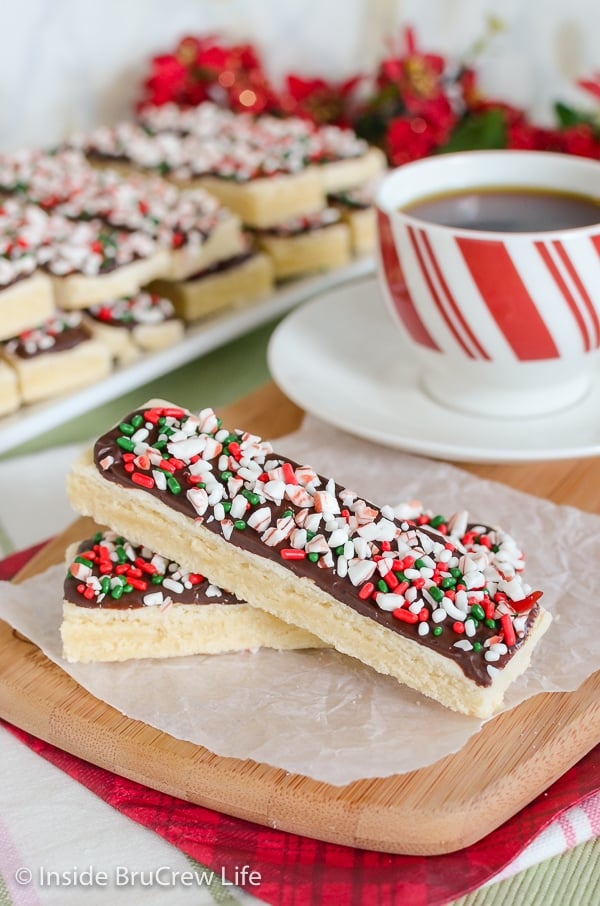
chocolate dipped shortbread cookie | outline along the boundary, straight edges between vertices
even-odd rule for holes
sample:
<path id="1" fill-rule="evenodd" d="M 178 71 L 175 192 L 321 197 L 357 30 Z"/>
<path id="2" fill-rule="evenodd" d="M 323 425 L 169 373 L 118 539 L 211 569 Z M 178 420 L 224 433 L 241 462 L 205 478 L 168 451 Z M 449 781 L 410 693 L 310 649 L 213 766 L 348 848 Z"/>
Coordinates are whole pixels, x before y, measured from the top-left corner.
<path id="1" fill-rule="evenodd" d="M 120 364 L 125 364 L 137 358 L 141 353 L 159 350 L 177 343 L 184 336 L 184 326 L 182 321 L 176 317 L 174 308 L 169 299 L 149 292 L 141 292 L 134 295 L 95 305 L 86 310 L 84 314 L 84 323 L 92 335 L 108 346 L 114 359 Z"/>
<path id="2" fill-rule="evenodd" d="M 67 574 L 64 584 L 63 614 L 61 633 L 64 659 L 74 662 L 119 661 L 142 658 L 160 658 L 201 654 L 212 654 L 261 648 L 292 649 L 323 646 L 318 639 L 247 604 L 212 583 L 202 575 L 184 569 L 177 563 L 140 545 L 134 545 L 125 538 L 109 530 L 99 532 L 92 538 L 71 546 L 67 552 Z"/>
<path id="3" fill-rule="evenodd" d="M 328 271 L 348 264 L 351 256 L 350 234 L 348 228 L 342 221 L 339 213 L 334 207 L 327 207 L 313 214 L 290 219 L 269 229 L 254 231 L 257 243 L 271 258 L 276 279 L 284 279 L 322 271 Z"/>
<path id="4" fill-rule="evenodd" d="M 538 601 L 540 593 L 531 590 L 518 575 L 508 580 L 483 557 L 475 559 L 433 528 L 396 518 L 391 506 L 378 507 L 305 466 L 274 453 L 271 445 L 246 431 L 228 431 L 210 408 L 196 415 L 164 401 L 153 401 L 123 419 L 74 464 L 67 482 L 73 508 L 180 562 L 184 568 L 207 575 L 254 606 L 317 635 L 323 641 L 457 711 L 485 718 L 500 709 L 507 686 L 528 667 L 533 650 L 551 620 Z"/>
<path id="5" fill-rule="evenodd" d="M 93 337 L 83 322 L 81 312 L 63 312 L 59 311 L 37 328 L 24 332 L 4 345 L 1 354 L 16 376 L 20 396 L 25 403 L 33 403 L 92 384 L 108 375 L 112 365 L 110 353 L 106 345 Z"/>
<path id="6" fill-rule="evenodd" d="M 187 322 L 192 322 L 228 309 L 245 307 L 266 298 L 272 291 L 274 287 L 273 265 L 269 256 L 246 247 L 241 253 L 214 263 L 183 280 L 175 281 L 159 280 L 150 284 L 149 289 L 167 297 L 171 300 L 177 314 Z"/>
<path id="7" fill-rule="evenodd" d="M 0 208 L 0 340 L 5 340 L 15 336 L 22 331 L 32 328 L 51 314 L 54 308 L 52 284 L 49 278 L 38 270 L 38 250 L 45 238 L 47 218 L 43 211 L 31 205 L 23 205 L 14 200 L 7 199 Z"/>

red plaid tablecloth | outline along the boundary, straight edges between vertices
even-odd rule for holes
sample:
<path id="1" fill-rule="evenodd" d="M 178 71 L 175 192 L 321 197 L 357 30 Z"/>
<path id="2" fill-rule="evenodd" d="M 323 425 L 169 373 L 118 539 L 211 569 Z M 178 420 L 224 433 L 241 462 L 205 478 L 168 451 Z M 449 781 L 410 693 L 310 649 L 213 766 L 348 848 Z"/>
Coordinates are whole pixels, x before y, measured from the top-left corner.
<path id="1" fill-rule="evenodd" d="M 158 834 L 202 864 L 233 877 L 237 866 L 248 864 L 261 873 L 260 899 L 275 906 L 306 906 L 317 903 L 327 906 L 354 906 L 360 904 L 435 906 L 454 900 L 480 886 L 507 866 L 556 816 L 600 790 L 600 745 L 594 749 L 541 796 L 483 840 L 455 854 L 424 857 L 391 855 L 343 847 L 260 826 L 186 802 L 125 779 L 64 752 L 18 728 L 5 724 L 21 741 L 125 815 Z M 10 579 L 42 545 L 14 555 L 0 563 L 0 579 Z"/>

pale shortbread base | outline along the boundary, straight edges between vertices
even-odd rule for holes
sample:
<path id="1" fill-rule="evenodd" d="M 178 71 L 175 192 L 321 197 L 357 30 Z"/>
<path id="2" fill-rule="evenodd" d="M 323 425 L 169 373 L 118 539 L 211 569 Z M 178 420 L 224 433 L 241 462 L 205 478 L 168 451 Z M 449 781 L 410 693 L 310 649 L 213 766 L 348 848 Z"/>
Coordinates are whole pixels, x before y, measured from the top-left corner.
<path id="1" fill-rule="evenodd" d="M 93 383 L 106 377 L 110 372 L 112 363 L 110 353 L 107 347 L 96 339 L 90 339 L 72 348 L 63 351 L 44 354 L 27 359 L 20 358 L 14 354 L 4 353 L 6 360 L 15 372 L 23 402 L 30 403 L 54 397 Z"/>
<path id="2" fill-rule="evenodd" d="M 112 356 L 118 364 L 127 364 L 133 362 L 145 352 L 156 351 L 174 345 L 184 337 L 184 326 L 182 321 L 174 318 L 156 325 L 138 325 L 131 329 L 123 328 L 100 322 L 84 314 L 83 321 L 94 337 L 108 347 Z"/>
<path id="3" fill-rule="evenodd" d="M 481 687 L 466 677 L 458 665 L 421 644 L 405 638 L 359 614 L 317 587 L 310 579 L 296 577 L 278 561 L 266 559 L 235 547 L 194 520 L 165 506 L 156 498 L 142 490 L 127 488 L 105 480 L 95 468 L 91 449 L 77 460 L 66 481 L 70 502 L 77 511 L 111 527 L 138 543 L 160 551 L 186 568 L 210 576 L 215 583 L 230 590 L 245 601 L 314 634 L 343 653 L 348 654 L 456 711 L 485 719 L 493 715 L 501 706 L 505 690 L 528 666 L 533 649 L 550 622 L 549 614 L 542 611 L 526 642 L 504 670 L 498 672 L 491 686 Z M 173 404 L 154 400 L 146 406 Z"/>
<path id="4" fill-rule="evenodd" d="M 385 155 L 379 148 L 371 147 L 365 154 L 357 158 L 344 159 L 323 164 L 318 167 L 322 186 L 325 194 L 343 191 L 355 188 L 375 178 L 384 171 L 387 165 Z"/>
<path id="5" fill-rule="evenodd" d="M 219 222 L 203 243 L 198 247 L 185 245 L 178 249 L 172 250 L 170 254 L 170 267 L 164 278 L 171 280 L 183 280 L 219 261 L 233 257 L 245 251 L 246 246 L 239 218 L 232 215 Z"/>
<path id="6" fill-rule="evenodd" d="M 37 327 L 53 314 L 55 310 L 52 281 L 44 273 L 36 272 L 31 277 L 25 278 L 5 288 L 0 288 L 0 340 L 6 340 L 15 337 L 24 331 Z"/>
<path id="7" fill-rule="evenodd" d="M 184 187 L 200 186 L 215 196 L 222 204 L 239 215 L 244 224 L 256 228 L 268 228 L 293 217 L 314 212 L 325 206 L 325 196 L 320 175 L 313 166 L 298 173 L 259 178 L 244 183 L 210 176 L 203 176 L 193 180 L 182 181 L 172 180 L 177 184 Z"/>
<path id="8" fill-rule="evenodd" d="M 103 302 L 137 293 L 141 286 L 168 273 L 170 266 L 170 253 L 164 249 L 147 258 L 137 260 L 125 265 L 119 266 L 107 273 L 96 276 L 87 276 L 77 273 L 62 277 L 53 276 L 52 280 L 57 306 L 63 309 L 70 310 L 86 308 L 94 304 Z"/>
<path id="9" fill-rule="evenodd" d="M 350 230 L 352 247 L 353 253 L 357 256 L 372 254 L 376 247 L 376 219 L 374 206 L 364 209 L 351 209 L 347 207 L 340 207 L 339 209 L 343 222 L 347 224 Z"/>
<path id="10" fill-rule="evenodd" d="M 325 228 L 313 230 L 294 236 L 278 236 L 258 234 L 257 241 L 260 247 L 267 252 L 273 263 L 276 280 L 295 277 L 315 272 L 331 270 L 348 264 L 351 256 L 350 233 L 346 224 L 336 223 Z"/>
<path id="11" fill-rule="evenodd" d="M 269 256 L 262 254 L 257 254 L 238 265 L 226 270 L 195 279 L 178 282 L 156 281 L 150 285 L 149 290 L 170 299 L 174 306 L 177 314 L 187 322 L 192 322 L 216 312 L 251 304 L 268 296 L 273 291 L 273 269 Z"/>
<path id="12" fill-rule="evenodd" d="M 245 604 L 223 605 L 217 603 L 204 605 L 179 604 L 171 606 L 164 611 L 155 606 L 124 610 L 81 607 L 68 601 L 64 601 L 61 631 L 64 658 L 71 662 L 121 661 L 142 658 L 161 658 L 203 654 L 214 654 L 267 647 L 283 650 L 309 648 L 323 644 L 304 631 L 284 623 L 267 613 Z"/>
<path id="13" fill-rule="evenodd" d="M 17 410 L 21 404 L 21 400 L 18 389 L 18 384 L 15 372 L 5 363 L 0 360 L 0 416 L 8 414 Z"/>

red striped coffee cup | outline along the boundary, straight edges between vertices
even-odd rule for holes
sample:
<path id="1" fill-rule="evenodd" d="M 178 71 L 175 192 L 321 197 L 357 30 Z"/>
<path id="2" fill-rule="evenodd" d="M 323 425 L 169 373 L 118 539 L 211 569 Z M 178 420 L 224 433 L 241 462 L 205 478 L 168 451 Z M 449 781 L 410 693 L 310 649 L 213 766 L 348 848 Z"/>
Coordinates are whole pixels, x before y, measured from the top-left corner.
<path id="1" fill-rule="evenodd" d="M 486 151 L 443 155 L 410 163 L 390 173 L 381 183 L 377 197 L 378 235 L 378 271 L 383 292 L 393 317 L 409 343 L 420 371 L 421 384 L 429 395 L 445 405 L 479 415 L 516 416 L 543 414 L 572 405 L 586 393 L 600 362 L 600 162 L 544 152 Z M 422 199 L 442 199 L 465 193 L 492 193 L 522 195 L 521 214 L 527 207 L 527 194 L 558 193 L 558 197 L 587 199 L 595 222 L 561 229 L 543 228 L 528 231 L 513 225 L 511 229 L 447 225 L 424 218 Z"/>

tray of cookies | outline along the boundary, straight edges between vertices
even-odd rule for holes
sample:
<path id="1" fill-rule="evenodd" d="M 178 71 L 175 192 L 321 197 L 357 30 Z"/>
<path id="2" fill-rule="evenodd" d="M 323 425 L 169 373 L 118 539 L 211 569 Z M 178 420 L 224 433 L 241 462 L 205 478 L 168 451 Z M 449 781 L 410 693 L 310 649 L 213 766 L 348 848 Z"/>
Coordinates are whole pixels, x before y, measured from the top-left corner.
<path id="1" fill-rule="evenodd" d="M 373 181 L 383 169 L 383 156 L 345 129 L 316 128 L 298 120 L 238 116 L 205 103 L 193 112 L 167 108 L 145 110 L 143 121 L 99 128 L 54 150 L 28 149 L 0 157 L 0 325 L 0 417 L 0 453 L 46 428 L 191 359 L 280 314 L 311 295 L 371 271 L 375 235 L 372 206 L 361 202 L 362 228 L 348 218 L 348 197 L 342 204 L 340 192 L 372 197 Z M 57 319 L 70 320 L 73 312 L 81 314 L 80 343 L 65 355 L 64 342 L 57 343 Z M 60 380 L 45 380 L 60 349 L 63 361 L 94 358 L 95 367 L 59 368 Z M 34 369 L 42 375 L 34 395 L 25 387 L 25 375 Z M 97 344 L 108 347 L 109 367 L 101 373 Z M 178 349 L 177 358 L 164 354 L 170 345 Z M 62 405 L 71 394 L 71 408 Z"/>

